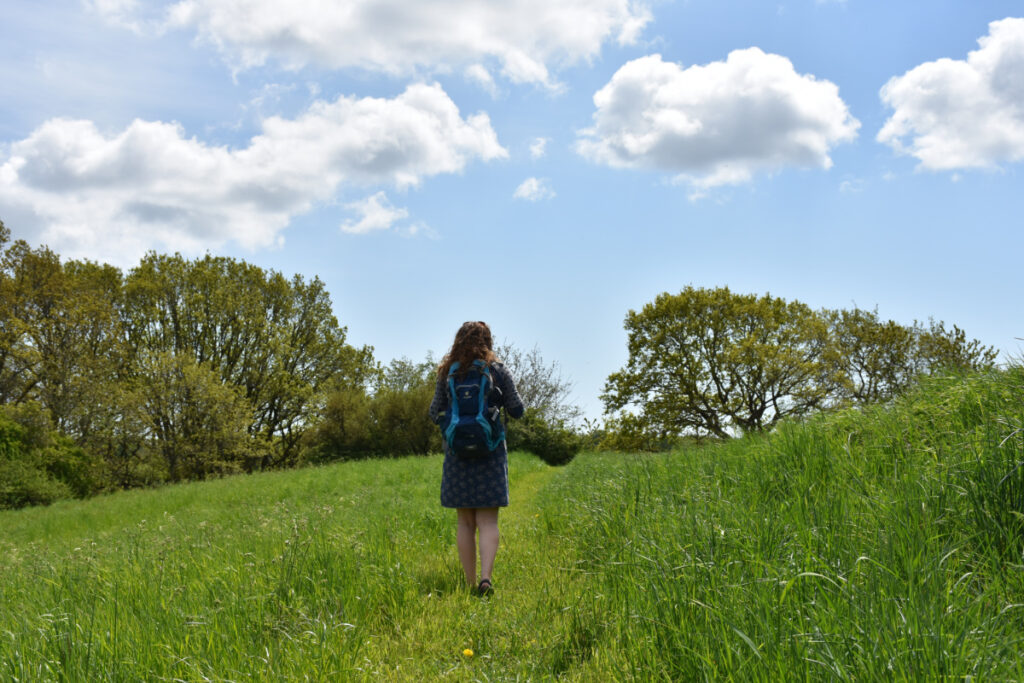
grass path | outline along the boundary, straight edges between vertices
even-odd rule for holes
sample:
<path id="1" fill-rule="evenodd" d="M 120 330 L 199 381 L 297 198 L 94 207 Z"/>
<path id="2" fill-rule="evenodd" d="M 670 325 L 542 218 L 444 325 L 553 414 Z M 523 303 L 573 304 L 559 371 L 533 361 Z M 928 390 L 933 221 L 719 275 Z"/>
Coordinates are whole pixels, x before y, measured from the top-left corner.
<path id="1" fill-rule="evenodd" d="M 568 550 L 546 535 L 538 495 L 559 471 L 533 462 L 519 467 L 512 480 L 512 504 L 501 511 L 499 521 L 501 540 L 494 573 L 495 593 L 485 600 L 475 596 L 462 585 L 463 579 L 453 543 L 446 555 L 421 557 L 420 575 L 443 580 L 422 581 L 412 588 L 418 593 L 409 603 L 402 620 L 395 624 L 395 632 L 367 649 L 367 675 L 416 680 L 427 674 L 453 680 L 538 680 L 551 674 L 538 666 L 557 639 L 561 624 L 551 620 L 552 606 L 565 603 L 567 587 L 555 565 L 569 557 Z M 474 650 L 471 659 L 460 654 L 466 649 Z"/>
<path id="2" fill-rule="evenodd" d="M 455 512 L 438 506 L 439 457 L 348 463 L 334 467 L 234 478 L 116 495 L 3 514 L 0 519 L 0 680 L 256 680 L 547 680 L 572 668 L 578 586 L 567 579 L 575 550 L 552 525 L 549 488 L 568 474 L 524 453 L 510 456 L 511 505 L 500 514 L 501 540 L 494 575 L 496 594 L 483 600 L 465 588 L 455 546 Z"/>

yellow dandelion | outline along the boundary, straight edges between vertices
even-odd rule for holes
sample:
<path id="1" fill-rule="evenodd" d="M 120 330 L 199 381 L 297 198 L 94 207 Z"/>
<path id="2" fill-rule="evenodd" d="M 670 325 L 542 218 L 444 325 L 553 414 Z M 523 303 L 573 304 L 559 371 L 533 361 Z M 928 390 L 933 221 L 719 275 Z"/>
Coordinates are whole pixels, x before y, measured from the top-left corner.
<path id="1" fill-rule="evenodd" d="M 474 653 L 472 649 L 467 648 L 463 650 L 462 654 L 466 657 L 472 657 Z"/>

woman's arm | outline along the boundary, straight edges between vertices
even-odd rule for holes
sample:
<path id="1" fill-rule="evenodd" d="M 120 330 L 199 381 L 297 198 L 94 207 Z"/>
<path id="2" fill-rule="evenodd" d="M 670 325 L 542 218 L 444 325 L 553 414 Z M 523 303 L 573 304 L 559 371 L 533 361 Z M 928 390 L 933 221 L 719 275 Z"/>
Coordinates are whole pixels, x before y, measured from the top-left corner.
<path id="1" fill-rule="evenodd" d="M 495 363 L 493 372 L 495 384 L 502 394 L 502 404 L 505 409 L 508 416 L 517 419 L 523 416 L 525 408 L 521 398 L 516 388 L 510 373 L 505 368 L 501 363 Z"/>
<path id="2" fill-rule="evenodd" d="M 445 380 L 439 377 L 436 383 L 434 396 L 429 408 L 429 417 L 434 424 L 440 424 L 448 408 L 448 403 L 447 388 Z"/>

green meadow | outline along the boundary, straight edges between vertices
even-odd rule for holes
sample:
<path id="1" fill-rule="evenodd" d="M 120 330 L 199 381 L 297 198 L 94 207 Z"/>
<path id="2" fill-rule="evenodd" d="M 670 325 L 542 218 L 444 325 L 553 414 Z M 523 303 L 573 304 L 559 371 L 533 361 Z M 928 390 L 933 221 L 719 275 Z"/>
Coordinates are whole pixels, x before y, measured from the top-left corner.
<path id="1" fill-rule="evenodd" d="M 510 455 L 512 505 L 503 511 L 494 596 L 479 599 L 463 587 L 455 550 L 454 512 L 439 507 L 440 456 L 377 460 L 207 481 L 0 513 L 0 679 L 22 681 L 517 680 L 1023 680 L 1024 669 L 1024 370 L 1018 367 L 982 374 L 933 378 L 890 405 L 854 409 L 783 424 L 771 434 L 659 454 L 582 453 L 567 467 L 552 468 L 525 452 Z"/>

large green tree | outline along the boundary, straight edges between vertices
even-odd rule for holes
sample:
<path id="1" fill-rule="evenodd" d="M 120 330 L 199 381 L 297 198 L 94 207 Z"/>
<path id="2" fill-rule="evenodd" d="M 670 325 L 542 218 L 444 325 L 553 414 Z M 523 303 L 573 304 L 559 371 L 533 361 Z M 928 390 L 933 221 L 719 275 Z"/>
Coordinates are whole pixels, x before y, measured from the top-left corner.
<path id="1" fill-rule="evenodd" d="M 229 258 L 208 256 L 190 262 L 179 255 L 169 256 L 150 253 L 125 279 L 124 323 L 129 347 L 138 353 L 171 353 L 184 356 L 217 374 L 224 383 L 238 389 L 250 407 L 249 434 L 266 442 L 266 457 L 262 465 L 278 466 L 296 461 L 299 437 L 323 402 L 328 388 L 347 378 L 358 381 L 373 361 L 370 348 L 356 349 L 346 343 L 346 329 L 336 322 L 325 286 L 319 279 L 285 278 L 282 274 Z"/>
<path id="2" fill-rule="evenodd" d="M 827 326 L 808 306 L 774 297 L 735 294 L 727 288 L 707 289 L 688 287 L 678 294 L 662 294 L 638 312 L 630 310 L 624 323 L 628 334 L 629 361 L 625 367 L 609 377 L 602 397 L 608 412 L 635 407 L 647 427 L 658 435 L 673 435 L 688 431 L 726 437 L 736 429 L 753 432 L 767 428 L 786 416 L 803 414 L 823 404 L 828 394 L 817 380 L 826 373 Z"/>
<path id="3" fill-rule="evenodd" d="M 46 407 L 60 431 L 78 438 L 90 429 L 90 414 L 103 392 L 95 389 L 116 376 L 123 359 L 117 308 L 120 296 L 121 274 L 116 268 L 85 262 L 72 261 L 62 264 L 59 256 L 44 246 L 33 250 L 22 240 L 4 250 L 0 272 L 2 319 L 0 326 L 0 400 L 5 403 L 19 404 L 28 401 L 37 401 Z"/>

